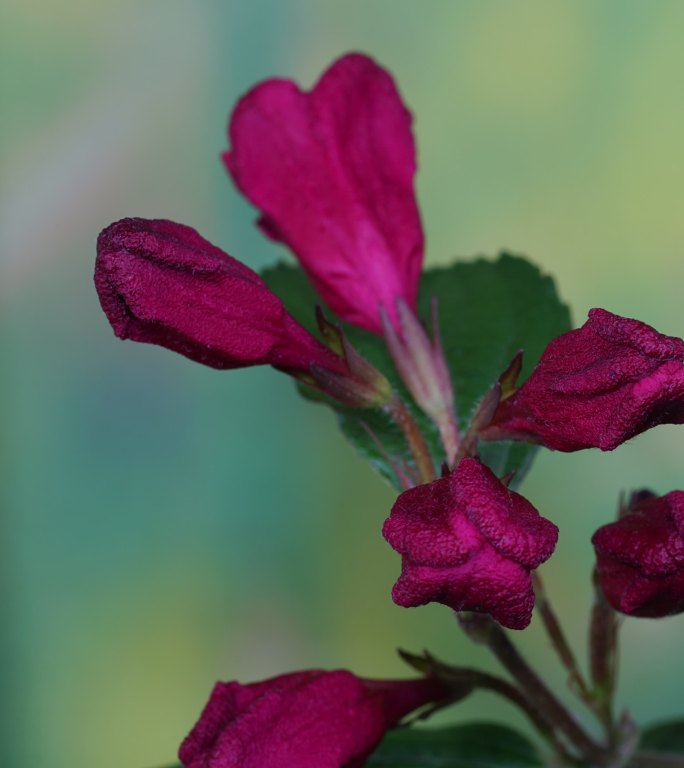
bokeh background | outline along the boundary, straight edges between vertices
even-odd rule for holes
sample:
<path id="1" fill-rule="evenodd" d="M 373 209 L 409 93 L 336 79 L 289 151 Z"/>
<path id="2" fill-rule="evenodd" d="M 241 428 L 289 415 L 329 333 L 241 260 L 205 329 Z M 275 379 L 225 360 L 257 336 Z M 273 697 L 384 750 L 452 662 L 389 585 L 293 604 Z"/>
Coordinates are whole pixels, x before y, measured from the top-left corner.
<path id="1" fill-rule="evenodd" d="M 379 534 L 394 495 L 343 442 L 328 411 L 299 401 L 291 382 L 270 369 L 215 373 L 164 350 L 115 340 L 91 286 L 95 240 L 99 229 L 122 216 L 165 217 L 185 222 L 256 269 L 284 255 L 253 227 L 254 213 L 233 189 L 219 162 L 227 115 L 238 96 L 261 78 L 289 75 L 308 87 L 333 58 L 352 48 L 370 53 L 393 72 L 415 116 L 420 162 L 418 184 L 431 264 L 507 248 L 527 254 L 555 277 L 579 324 L 593 305 L 647 320 L 664 332 L 684 336 L 683 96 L 684 3 L 673 1 L 437 0 L 186 2 L 171 0 L 108 3 L 5 0 L 2 13 L 2 324 L 3 449 L 1 722 L 4 765 L 62 768 L 143 768 L 172 762 L 178 743 L 196 718 L 215 679 L 254 679 L 305 666 L 348 667 L 368 676 L 404 674 L 393 649 L 426 647 L 460 663 L 489 664 L 483 652 L 467 647 L 446 608 L 399 609 L 388 598 L 400 564 Z M 542 572 L 583 657 L 593 530 L 612 516 L 619 491 L 647 485 L 663 493 L 682 485 L 682 431 L 663 426 L 612 454 L 541 455 L 524 488 L 532 503 L 562 526 L 558 552 Z M 643 721 L 665 718 L 681 710 L 681 617 L 655 622 L 625 622 L 620 696 Z M 493 717 L 519 722 L 513 711 L 482 693 L 451 712 L 451 720 Z M 538 626 L 522 639 L 542 668 L 563 683 Z"/>

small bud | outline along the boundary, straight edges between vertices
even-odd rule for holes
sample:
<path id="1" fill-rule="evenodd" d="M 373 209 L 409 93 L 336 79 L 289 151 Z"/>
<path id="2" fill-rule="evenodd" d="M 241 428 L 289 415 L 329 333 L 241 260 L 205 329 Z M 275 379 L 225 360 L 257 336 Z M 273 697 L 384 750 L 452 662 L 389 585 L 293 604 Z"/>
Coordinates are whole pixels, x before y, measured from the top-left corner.
<path id="1" fill-rule="evenodd" d="M 606 451 L 612 450 L 630 438 L 658 424 L 684 422 L 684 340 L 663 335 L 644 323 L 612 314 L 602 309 L 592 309 L 584 326 L 559 336 L 548 345 L 535 369 L 525 383 L 512 394 L 501 393 L 503 398 L 491 425 L 482 436 L 490 440 L 515 439 L 540 443 L 554 450 L 571 451 L 592 447 Z"/>
<path id="2" fill-rule="evenodd" d="M 558 532 L 555 525 L 541 516 L 527 500 L 506 488 L 486 466 L 471 458 L 463 458 L 451 475 L 406 491 L 399 496 L 383 529 L 383 536 L 402 557 L 402 573 L 393 589 L 392 598 L 400 606 L 411 607 L 439 601 L 457 611 L 472 611 L 488 614 L 497 622 L 512 629 L 522 629 L 529 624 L 534 603 L 530 572 L 551 556 L 555 546 Z"/>
<path id="3" fill-rule="evenodd" d="M 288 313 L 282 302 L 256 273 L 203 238 L 192 228 L 169 221 L 134 218 L 120 220 L 106 228 L 98 237 L 95 282 L 102 308 L 119 338 L 160 345 L 213 368 L 226 369 L 262 364 L 269 364 L 292 375 L 305 374 L 312 363 L 337 373 L 345 370 L 343 361 L 315 338 Z"/>
<path id="4" fill-rule="evenodd" d="M 598 580 L 607 600 L 615 610 L 632 616 L 659 617 L 684 612 L 684 491 L 674 491 L 662 497 L 656 497 L 649 491 L 641 491 L 633 494 L 618 520 L 599 529 L 591 539 L 596 551 Z"/>

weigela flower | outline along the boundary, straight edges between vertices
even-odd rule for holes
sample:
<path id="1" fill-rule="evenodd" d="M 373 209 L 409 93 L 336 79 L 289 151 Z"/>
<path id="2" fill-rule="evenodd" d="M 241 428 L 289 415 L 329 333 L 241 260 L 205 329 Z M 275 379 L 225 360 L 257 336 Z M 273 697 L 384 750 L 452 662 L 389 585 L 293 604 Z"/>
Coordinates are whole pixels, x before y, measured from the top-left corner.
<path id="1" fill-rule="evenodd" d="M 623 318 L 601 309 L 592 309 L 584 326 L 560 336 L 549 344 L 530 377 L 516 393 L 502 402 L 493 418 L 492 425 L 480 435 L 486 439 L 521 439 L 540 443 L 555 450 L 572 451 L 590 447 L 611 450 L 630 438 L 654 426 L 665 423 L 684 423 L 684 340 L 659 334 L 654 328 L 636 320 Z"/>
<path id="2" fill-rule="evenodd" d="M 347 671 L 323 671 L 313 670 L 292 673 L 257 683 L 242 685 L 236 682 L 217 683 L 199 721 L 180 747 L 179 756 L 185 768 L 350 768 L 363 765 L 365 759 L 379 743 L 387 730 L 397 725 L 402 718 L 414 710 L 444 697 L 445 692 L 441 684 L 430 678 L 396 681 L 363 680 Z"/>
<path id="3" fill-rule="evenodd" d="M 214 246 L 189 227 L 163 220 L 135 219 L 123 219 L 110 226 L 99 235 L 95 282 L 101 304 L 117 336 L 167 347 L 203 364 L 222 369 L 267 364 L 292 372 L 308 372 L 312 364 L 339 374 L 345 371 L 344 362 L 295 321 L 278 298 L 255 272 Z"/>
<path id="4" fill-rule="evenodd" d="M 594 534 L 592 541 L 596 551 L 598 576 L 601 587 L 608 601 L 615 610 L 629 615 L 645 617 L 659 617 L 684 612 L 684 491 L 674 491 L 662 497 L 647 493 L 635 494 L 624 515 L 617 521 L 602 527 Z"/>
<path id="5" fill-rule="evenodd" d="M 423 254 L 423 235 L 413 187 L 416 166 L 410 114 L 404 106 L 391 76 L 365 55 L 349 54 L 334 62 L 310 92 L 301 91 L 293 81 L 279 79 L 267 80 L 243 96 L 229 122 L 230 149 L 223 158 L 239 190 L 262 212 L 261 227 L 272 238 L 286 243 L 298 258 L 321 297 L 340 318 L 381 335 L 380 306 L 396 321 L 396 299 L 401 298 L 414 311 Z"/>
<path id="6" fill-rule="evenodd" d="M 488 468 L 475 459 L 465 457 L 450 475 L 430 483 L 407 490 L 399 496 L 383 529 L 383 534 L 392 547 L 402 555 L 402 572 L 393 589 L 392 598 L 399 606 L 410 607 L 435 602 L 443 603 L 457 611 L 472 611 L 490 614 L 497 622 L 512 629 L 522 629 L 530 623 L 534 600 L 530 572 L 551 556 L 559 533 L 555 525 L 541 516 L 526 499 L 505 487 Z"/>

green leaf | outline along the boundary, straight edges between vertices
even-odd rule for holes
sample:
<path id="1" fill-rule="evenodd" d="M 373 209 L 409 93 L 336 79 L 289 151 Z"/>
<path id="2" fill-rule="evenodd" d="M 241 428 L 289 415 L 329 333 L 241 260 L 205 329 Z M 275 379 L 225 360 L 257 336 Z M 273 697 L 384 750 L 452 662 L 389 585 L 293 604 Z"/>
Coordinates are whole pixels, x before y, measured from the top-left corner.
<path id="1" fill-rule="evenodd" d="M 525 350 L 521 380 L 526 378 L 549 341 L 570 329 L 569 309 L 558 298 L 553 280 L 524 258 L 503 253 L 495 260 L 481 258 L 427 271 L 422 277 L 419 310 L 423 319 L 429 319 L 431 298 L 435 295 L 439 304 L 439 322 L 443 343 L 457 395 L 461 425 L 467 422 L 473 406 L 503 371 L 519 348 Z"/>
<path id="2" fill-rule="evenodd" d="M 503 371 L 519 349 L 524 349 L 522 381 L 528 376 L 547 344 L 555 337 L 569 330 L 571 326 L 569 310 L 559 299 L 552 278 L 542 274 L 538 268 L 524 258 L 502 253 L 496 260 L 481 258 L 427 271 L 422 278 L 419 311 L 424 321 L 430 318 L 430 303 L 434 295 L 438 302 L 439 323 L 443 345 L 456 393 L 459 421 L 462 428 L 467 425 L 477 404 Z M 512 470 L 517 470 L 512 486 L 518 485 L 531 464 L 538 447 L 520 443 L 481 443 L 481 458 L 500 476 Z"/>
<path id="3" fill-rule="evenodd" d="M 473 723 L 465 725 L 439 729 L 403 728 L 388 732 L 383 741 L 367 762 L 367 768 L 541 768 L 543 764 L 534 747 L 525 737 L 508 727 L 489 723 Z"/>
<path id="4" fill-rule="evenodd" d="M 429 329 L 432 297 L 438 300 L 440 331 L 456 392 L 460 426 L 466 427 L 475 408 L 520 348 L 525 350 L 523 377 L 528 374 L 548 342 L 570 328 L 569 311 L 557 296 L 553 280 L 523 258 L 503 254 L 494 260 L 478 259 L 426 271 L 421 278 L 419 313 Z M 398 481 L 390 462 L 369 434 L 369 429 L 378 438 L 388 452 L 412 464 L 401 433 L 382 411 L 348 409 L 332 404 L 338 414 L 340 425 L 347 438 L 389 481 L 398 486 Z M 362 329 L 342 323 L 344 331 L 358 351 L 384 373 L 406 402 L 419 423 L 437 464 L 444 460 L 437 429 L 413 402 L 397 375 L 383 339 Z M 265 281 L 283 300 L 288 309 L 300 323 L 315 333 L 314 306 L 321 303 L 302 270 L 294 266 L 281 264 L 262 273 Z M 514 485 L 518 484 L 531 464 L 537 447 L 519 443 L 504 442 L 481 444 L 482 459 L 500 476 L 515 469 Z"/>
<path id="5" fill-rule="evenodd" d="M 644 729 L 642 733 L 639 746 L 641 749 L 658 751 L 684 755 L 684 720 L 676 720 L 650 726 Z"/>

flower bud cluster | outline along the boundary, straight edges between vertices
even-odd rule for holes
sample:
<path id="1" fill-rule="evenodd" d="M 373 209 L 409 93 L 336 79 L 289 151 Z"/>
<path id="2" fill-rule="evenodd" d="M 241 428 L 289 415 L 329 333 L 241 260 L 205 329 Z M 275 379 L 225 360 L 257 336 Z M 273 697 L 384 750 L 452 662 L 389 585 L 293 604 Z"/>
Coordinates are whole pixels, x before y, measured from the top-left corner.
<path id="1" fill-rule="evenodd" d="M 228 124 L 230 148 L 222 158 L 238 189 L 259 209 L 261 231 L 291 248 L 321 299 L 342 323 L 329 321 L 320 307 L 315 310 L 321 339 L 301 325 L 261 277 L 187 226 L 164 220 L 124 219 L 106 228 L 99 237 L 95 281 L 101 305 L 118 337 L 160 345 L 218 370 L 268 364 L 331 398 L 335 407 L 381 411 L 401 429 L 413 460 L 410 468 L 402 457 L 388 456 L 404 487 L 383 527 L 384 538 L 402 557 L 402 569 L 391 595 L 397 605 L 408 607 L 434 602 L 477 615 L 469 624 L 494 621 L 510 629 L 524 629 L 531 620 L 535 599 L 531 575 L 555 550 L 559 529 L 479 459 L 481 440 L 521 440 L 565 452 L 594 447 L 609 451 L 659 423 L 684 423 L 684 340 L 663 335 L 644 323 L 593 308 L 585 325 L 551 341 L 526 382 L 516 387 L 522 357 L 519 353 L 472 412 L 466 432 L 459 432 L 449 360 L 444 356 L 434 301 L 431 335 L 422 327 L 417 304 L 423 255 L 423 234 L 413 186 L 416 164 L 411 118 L 390 75 L 367 56 L 352 53 L 337 60 L 308 93 L 289 80 L 267 80 L 242 97 Z M 425 679 L 404 681 L 365 680 L 346 672 L 301 671 L 250 685 L 218 683 L 197 725 L 184 742 L 179 755 L 186 768 L 338 768 L 361 765 L 386 732 L 412 712 L 449 697 L 428 669 Z M 636 494 L 618 520 L 599 529 L 593 537 L 600 590 L 614 610 L 636 616 L 656 617 L 684 611 L 684 492 Z M 402 400 L 383 372 L 357 351 L 342 328 L 345 323 L 382 338 L 408 395 Z M 412 413 L 422 411 L 439 431 L 443 453 L 433 457 Z"/>

